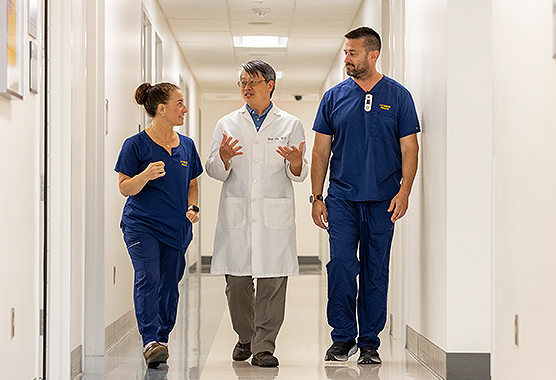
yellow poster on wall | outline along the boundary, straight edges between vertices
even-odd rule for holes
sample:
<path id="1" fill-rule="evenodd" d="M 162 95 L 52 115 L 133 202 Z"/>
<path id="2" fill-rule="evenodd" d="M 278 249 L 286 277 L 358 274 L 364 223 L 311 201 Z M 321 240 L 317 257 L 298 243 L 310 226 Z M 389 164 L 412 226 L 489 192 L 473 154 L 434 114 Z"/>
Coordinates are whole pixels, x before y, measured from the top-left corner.
<path id="1" fill-rule="evenodd" d="M 7 0 L 7 8 L 8 34 L 7 57 L 7 61 L 8 65 L 16 67 L 17 63 L 17 15 L 16 0 Z"/>

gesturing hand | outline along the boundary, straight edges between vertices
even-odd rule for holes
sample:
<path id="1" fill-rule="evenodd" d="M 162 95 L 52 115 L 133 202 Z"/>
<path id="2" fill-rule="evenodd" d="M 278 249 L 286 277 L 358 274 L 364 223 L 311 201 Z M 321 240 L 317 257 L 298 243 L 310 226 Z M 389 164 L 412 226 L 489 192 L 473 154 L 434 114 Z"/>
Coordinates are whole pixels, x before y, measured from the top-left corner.
<path id="1" fill-rule="evenodd" d="M 293 174 L 297 176 L 301 175 L 303 160 L 303 147 L 306 141 L 302 141 L 298 147 L 292 144 L 290 149 L 286 146 L 279 146 L 276 152 L 286 159 L 286 160 L 290 162 L 290 169 Z"/>
<path id="2" fill-rule="evenodd" d="M 164 176 L 166 174 L 165 169 L 164 170 L 165 165 L 163 161 L 159 161 L 157 162 L 151 162 L 143 172 L 143 174 L 148 181 Z"/>
<path id="3" fill-rule="evenodd" d="M 296 145 L 291 145 L 291 149 L 286 146 L 279 146 L 276 152 L 287 160 L 293 165 L 302 165 L 303 148 L 305 141 L 300 143 L 299 147 L 294 146 Z"/>
<path id="4" fill-rule="evenodd" d="M 229 161 L 234 157 L 238 155 L 244 154 L 241 151 L 242 147 L 241 145 L 235 146 L 239 143 L 238 139 L 233 140 L 233 137 L 227 135 L 223 132 L 223 138 L 221 142 L 219 151 L 220 157 L 224 164 L 227 171 L 229 165 Z"/>

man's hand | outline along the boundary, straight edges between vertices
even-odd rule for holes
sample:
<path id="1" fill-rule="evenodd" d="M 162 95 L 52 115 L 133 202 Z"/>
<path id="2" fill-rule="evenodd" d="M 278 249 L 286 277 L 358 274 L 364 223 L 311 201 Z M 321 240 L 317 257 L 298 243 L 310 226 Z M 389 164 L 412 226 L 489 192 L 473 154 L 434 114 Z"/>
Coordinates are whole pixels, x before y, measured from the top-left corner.
<path id="1" fill-rule="evenodd" d="M 303 151 L 303 147 L 306 141 L 302 141 L 298 147 L 292 144 L 290 149 L 286 146 L 279 146 L 276 152 L 289 161 L 292 165 L 296 165 L 301 166 L 302 162 Z"/>
<path id="2" fill-rule="evenodd" d="M 402 218 L 405 214 L 408 208 L 408 201 L 409 195 L 401 191 L 392 199 L 388 212 L 392 212 L 391 221 L 394 222 Z"/>
<path id="3" fill-rule="evenodd" d="M 326 230 L 327 228 L 328 221 L 327 216 L 327 209 L 325 204 L 323 201 L 315 200 L 312 205 L 312 217 L 315 224 L 316 225 L 321 228 Z"/>
<path id="4" fill-rule="evenodd" d="M 186 213 L 186 217 L 190 220 L 191 223 L 195 223 L 199 221 L 199 218 L 198 213 L 192 210 L 188 210 Z"/>
<path id="5" fill-rule="evenodd" d="M 290 162 L 290 169 L 293 174 L 297 176 L 301 175 L 303 160 L 303 147 L 306 141 L 302 141 L 298 147 L 292 144 L 290 149 L 286 146 L 279 146 L 276 152 L 288 161 Z"/>
<path id="6" fill-rule="evenodd" d="M 238 155 L 242 155 L 243 153 L 242 151 L 241 153 L 242 145 L 236 146 L 239 142 L 238 138 L 234 140 L 231 136 L 227 136 L 224 132 L 223 134 L 223 138 L 221 142 L 219 151 L 220 157 L 225 166 L 227 171 L 229 166 L 229 161 L 234 157 Z"/>

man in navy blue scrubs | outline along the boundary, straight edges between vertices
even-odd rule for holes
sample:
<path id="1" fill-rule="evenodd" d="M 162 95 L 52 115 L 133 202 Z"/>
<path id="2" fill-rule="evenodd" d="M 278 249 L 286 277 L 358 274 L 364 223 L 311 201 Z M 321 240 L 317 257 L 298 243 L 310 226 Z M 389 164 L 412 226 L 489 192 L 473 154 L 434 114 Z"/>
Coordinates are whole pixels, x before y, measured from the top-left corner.
<path id="1" fill-rule="evenodd" d="M 333 343 L 326 353 L 325 361 L 345 361 L 360 348 L 359 364 L 380 364 L 381 360 L 377 350 L 380 344 L 379 334 L 385 326 L 386 316 L 390 250 L 395 221 L 403 217 L 408 207 L 408 200 L 417 169 L 418 145 L 416 134 L 421 131 L 411 94 L 402 85 L 378 72 L 376 66 L 381 46 L 380 36 L 371 28 L 361 27 L 346 34 L 344 47 L 346 72 L 351 77 L 326 92 L 321 101 L 314 124 L 315 138 L 312 156 L 311 176 L 312 186 L 312 217 L 317 226 L 328 230 L 330 245 L 330 260 L 327 265 L 328 279 L 328 294 L 327 317 L 332 330 L 331 336 Z M 330 181 L 327 198 L 323 199 L 323 186 L 330 163 Z"/>

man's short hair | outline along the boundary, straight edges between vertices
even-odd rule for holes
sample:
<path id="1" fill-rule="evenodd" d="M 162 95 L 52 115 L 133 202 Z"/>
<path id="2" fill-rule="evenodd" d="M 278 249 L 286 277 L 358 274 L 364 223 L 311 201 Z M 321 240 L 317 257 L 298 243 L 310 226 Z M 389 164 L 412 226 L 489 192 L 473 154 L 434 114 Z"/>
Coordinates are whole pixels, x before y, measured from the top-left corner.
<path id="1" fill-rule="evenodd" d="M 271 80 L 275 82 L 272 92 L 270 94 L 271 99 L 276 86 L 276 73 L 272 66 L 266 62 L 261 60 L 253 60 L 246 63 L 242 64 L 243 71 L 245 71 L 248 75 L 256 77 L 259 73 L 264 79 L 267 84 Z"/>
<path id="2" fill-rule="evenodd" d="M 379 34 L 373 29 L 369 27 L 363 26 L 346 33 L 344 37 L 347 39 L 364 39 L 364 46 L 367 53 L 376 50 L 380 52 L 381 48 L 381 39 Z"/>

